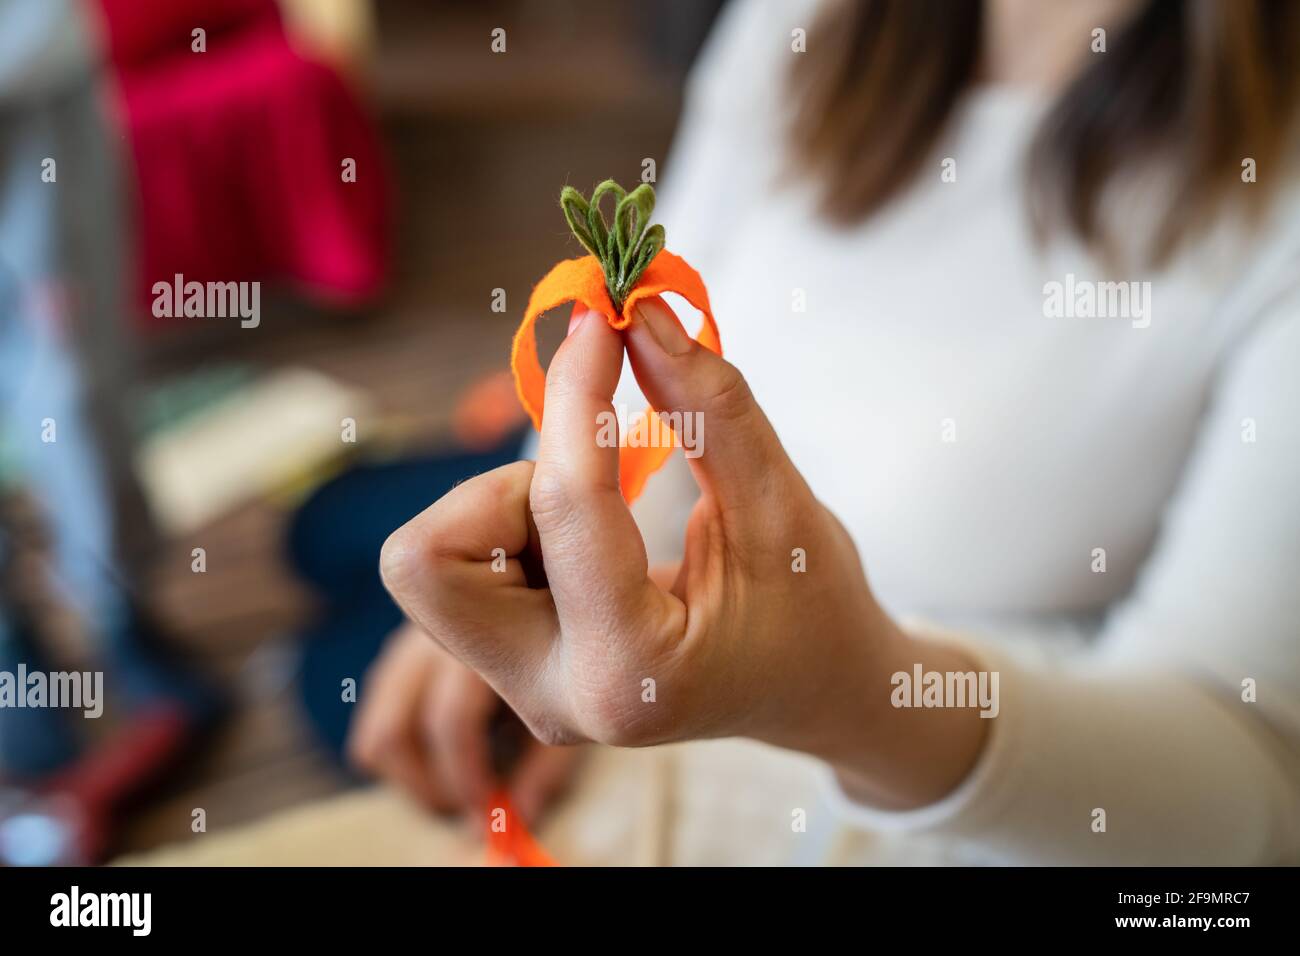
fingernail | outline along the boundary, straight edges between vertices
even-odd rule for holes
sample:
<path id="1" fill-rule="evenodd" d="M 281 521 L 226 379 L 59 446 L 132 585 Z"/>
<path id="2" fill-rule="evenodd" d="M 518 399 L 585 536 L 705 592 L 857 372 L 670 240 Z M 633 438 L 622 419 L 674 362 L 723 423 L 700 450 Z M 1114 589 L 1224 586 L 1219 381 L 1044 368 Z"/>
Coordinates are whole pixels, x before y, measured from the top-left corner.
<path id="1" fill-rule="evenodd" d="M 650 304 L 637 303 L 636 308 L 637 316 L 645 325 L 654 340 L 665 353 L 672 356 L 681 356 L 690 350 L 692 341 L 675 316 L 663 308 Z"/>
<path id="2" fill-rule="evenodd" d="M 596 313 L 590 310 L 583 310 L 579 311 L 575 310 L 575 312 L 571 318 L 566 335 L 570 335 L 590 316 Z"/>

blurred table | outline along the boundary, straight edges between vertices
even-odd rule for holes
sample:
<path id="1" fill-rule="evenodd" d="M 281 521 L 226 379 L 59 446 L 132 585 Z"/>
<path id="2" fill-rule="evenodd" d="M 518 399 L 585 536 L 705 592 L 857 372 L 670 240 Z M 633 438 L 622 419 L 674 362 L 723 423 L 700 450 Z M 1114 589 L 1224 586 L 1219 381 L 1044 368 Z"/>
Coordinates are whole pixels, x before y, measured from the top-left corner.
<path id="1" fill-rule="evenodd" d="M 844 828 L 822 797 L 813 761 L 749 742 L 715 741 L 642 750 L 593 749 L 572 791 L 540 829 L 538 839 L 561 865 L 763 865 L 892 862 L 890 850 L 873 836 Z M 242 865 L 322 866 L 480 865 L 484 845 L 460 823 L 430 816 L 400 794 L 383 786 L 337 796 L 227 831 L 199 834 L 186 843 L 116 860 L 117 865 L 211 866 Z M 791 825 L 796 810 L 806 811 L 806 831 Z"/>

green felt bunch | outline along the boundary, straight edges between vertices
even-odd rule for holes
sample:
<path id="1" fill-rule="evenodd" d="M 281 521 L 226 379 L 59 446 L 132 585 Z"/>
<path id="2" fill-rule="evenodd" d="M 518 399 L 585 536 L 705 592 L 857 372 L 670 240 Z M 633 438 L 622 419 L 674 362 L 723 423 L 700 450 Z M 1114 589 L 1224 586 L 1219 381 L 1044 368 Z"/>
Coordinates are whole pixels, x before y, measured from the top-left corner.
<path id="1" fill-rule="evenodd" d="M 560 204 L 568 225 L 577 239 L 601 264 L 608 292 L 616 309 L 621 312 L 625 300 L 649 264 L 664 247 L 665 235 L 662 225 L 648 225 L 655 203 L 654 189 L 643 183 L 629 193 L 611 179 L 600 183 L 588 201 L 575 187 L 567 186 L 561 191 Z M 612 229 L 599 208 L 605 197 L 613 195 L 615 202 Z"/>

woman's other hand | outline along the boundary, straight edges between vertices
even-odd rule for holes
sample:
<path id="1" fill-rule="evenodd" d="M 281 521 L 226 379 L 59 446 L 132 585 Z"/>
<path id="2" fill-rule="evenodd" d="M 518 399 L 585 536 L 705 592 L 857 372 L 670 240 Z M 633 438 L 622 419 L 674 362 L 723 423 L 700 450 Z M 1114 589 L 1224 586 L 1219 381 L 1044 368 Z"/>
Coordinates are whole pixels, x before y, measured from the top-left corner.
<path id="1" fill-rule="evenodd" d="M 439 812 L 481 814 L 498 784 L 493 771 L 490 729 L 504 706 L 497 694 L 478 676 L 410 623 L 395 631 L 367 675 L 359 698 L 359 710 L 348 739 L 349 758 L 360 768 L 403 789 L 425 805 Z M 571 777 L 581 751 L 570 748 L 551 747 L 532 740 L 511 770 L 506 786 L 519 813 L 531 823 L 551 798 L 559 794 Z"/>

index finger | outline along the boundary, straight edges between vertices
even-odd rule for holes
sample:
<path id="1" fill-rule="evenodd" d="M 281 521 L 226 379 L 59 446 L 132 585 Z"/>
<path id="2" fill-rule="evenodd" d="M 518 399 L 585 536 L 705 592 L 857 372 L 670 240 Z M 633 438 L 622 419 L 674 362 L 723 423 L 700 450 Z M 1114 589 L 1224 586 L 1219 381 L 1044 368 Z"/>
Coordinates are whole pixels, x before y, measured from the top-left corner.
<path id="1" fill-rule="evenodd" d="M 648 588 L 646 549 L 619 486 L 617 417 L 611 402 L 623 365 L 623 341 L 598 311 L 575 316 L 575 324 L 548 368 L 538 459 L 530 493 L 530 504 L 541 543 L 547 576 L 561 620 L 580 620 L 608 629 Z"/>

